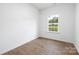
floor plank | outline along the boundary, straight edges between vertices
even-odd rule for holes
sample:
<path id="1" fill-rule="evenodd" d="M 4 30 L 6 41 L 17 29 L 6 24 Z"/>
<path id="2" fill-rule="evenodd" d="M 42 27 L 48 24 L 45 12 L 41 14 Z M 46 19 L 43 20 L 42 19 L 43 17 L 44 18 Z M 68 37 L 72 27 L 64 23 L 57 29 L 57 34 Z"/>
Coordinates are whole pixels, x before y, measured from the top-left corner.
<path id="1" fill-rule="evenodd" d="M 63 42 L 49 39 L 40 37 L 40 38 L 34 40 L 19 47 L 8 52 L 3 54 L 4 55 L 78 55 L 77 51 L 74 45 L 70 43 Z"/>

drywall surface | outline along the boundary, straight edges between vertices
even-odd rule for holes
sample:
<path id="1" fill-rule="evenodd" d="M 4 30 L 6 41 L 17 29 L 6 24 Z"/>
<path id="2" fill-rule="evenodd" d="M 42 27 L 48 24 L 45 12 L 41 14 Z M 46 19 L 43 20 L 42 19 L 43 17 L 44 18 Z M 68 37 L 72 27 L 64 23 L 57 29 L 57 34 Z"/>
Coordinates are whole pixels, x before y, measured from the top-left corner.
<path id="1" fill-rule="evenodd" d="M 77 49 L 77 50 L 79 54 L 79 4 L 76 4 L 76 16 L 75 29 L 76 33 L 75 34 L 76 38 L 75 39 L 75 45 Z"/>
<path id="2" fill-rule="evenodd" d="M 75 17 L 74 18 L 75 14 L 74 16 L 75 12 L 75 4 L 60 4 L 62 5 L 58 5 L 54 7 L 46 9 L 41 11 L 40 16 L 41 14 L 40 18 L 41 17 L 39 26 L 40 26 L 39 30 L 40 28 L 39 32 L 40 30 L 40 37 L 44 37 L 58 40 L 68 42 L 73 43 L 74 38 L 74 34 L 75 30 L 74 31 L 75 26 L 74 28 L 75 24 L 74 23 L 75 19 L 74 21 Z M 48 22 L 48 16 L 52 16 L 50 15 L 59 15 L 59 31 L 57 32 L 49 32 L 47 27 L 49 26 L 47 26 Z"/>
<path id="3" fill-rule="evenodd" d="M 39 13 L 35 8 L 28 4 L 7 4 L 3 3 L 5 4 L 0 4 L 0 54 L 1 54 L 12 49 L 25 43 L 37 38 L 38 36 L 38 28 L 37 23 L 38 25 L 38 19 Z"/>

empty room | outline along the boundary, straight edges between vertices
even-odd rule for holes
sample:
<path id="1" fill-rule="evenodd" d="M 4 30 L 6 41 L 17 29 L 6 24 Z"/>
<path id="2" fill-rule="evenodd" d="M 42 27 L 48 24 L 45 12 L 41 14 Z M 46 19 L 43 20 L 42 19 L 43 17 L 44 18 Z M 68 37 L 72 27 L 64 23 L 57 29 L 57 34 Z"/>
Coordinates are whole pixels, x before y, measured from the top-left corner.
<path id="1" fill-rule="evenodd" d="M 79 25 L 78 27 L 79 23 L 79 4 L 77 3 L 0 3 L 0 55 L 79 55 Z"/>

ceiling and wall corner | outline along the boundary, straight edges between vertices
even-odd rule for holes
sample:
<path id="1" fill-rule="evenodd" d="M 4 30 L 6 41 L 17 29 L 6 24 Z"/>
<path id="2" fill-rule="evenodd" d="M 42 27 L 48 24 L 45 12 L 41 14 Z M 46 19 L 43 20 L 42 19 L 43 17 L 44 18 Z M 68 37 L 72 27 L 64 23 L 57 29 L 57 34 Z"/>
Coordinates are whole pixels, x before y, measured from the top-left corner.
<path id="1" fill-rule="evenodd" d="M 43 10 L 53 6 L 56 4 L 54 3 L 33 3 L 30 5 L 32 5 L 39 10 Z"/>
<path id="2" fill-rule="evenodd" d="M 65 5 L 74 4 L 75 6 L 75 3 L 30 3 L 32 6 L 36 8 L 40 11 L 53 7 Z"/>

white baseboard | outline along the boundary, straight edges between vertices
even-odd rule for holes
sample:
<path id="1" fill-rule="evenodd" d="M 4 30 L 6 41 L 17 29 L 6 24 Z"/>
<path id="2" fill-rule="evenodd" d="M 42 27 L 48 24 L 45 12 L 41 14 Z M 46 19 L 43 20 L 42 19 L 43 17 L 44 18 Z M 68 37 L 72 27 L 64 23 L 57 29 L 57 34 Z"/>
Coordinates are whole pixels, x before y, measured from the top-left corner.
<path id="1" fill-rule="evenodd" d="M 61 41 L 69 43 L 72 43 L 73 45 L 74 41 L 68 41 L 63 39 L 57 38 L 52 37 L 54 38 L 51 37 L 41 36 L 40 37 L 51 39 Z"/>
<path id="2" fill-rule="evenodd" d="M 1 55 L 14 49 L 27 43 L 33 40 L 38 38 L 39 37 L 34 37 L 36 38 L 30 39 L 30 40 L 19 43 L 18 45 L 11 48 L 6 49 L 1 52 L 0 51 L 0 55 Z"/>
<path id="3" fill-rule="evenodd" d="M 78 53 L 79 53 L 79 42 L 75 42 L 74 44 L 76 48 Z"/>

